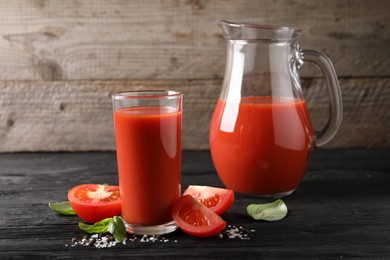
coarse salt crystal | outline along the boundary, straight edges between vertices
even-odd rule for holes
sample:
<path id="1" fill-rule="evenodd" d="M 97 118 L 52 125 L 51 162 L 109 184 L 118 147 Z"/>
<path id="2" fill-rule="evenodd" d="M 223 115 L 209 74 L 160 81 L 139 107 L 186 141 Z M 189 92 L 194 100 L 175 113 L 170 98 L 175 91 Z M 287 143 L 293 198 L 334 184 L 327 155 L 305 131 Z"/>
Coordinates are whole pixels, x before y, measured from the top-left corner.
<path id="1" fill-rule="evenodd" d="M 248 232 L 254 232 L 254 229 L 251 229 L 250 231 L 246 229 L 241 226 L 238 227 L 238 228 L 235 226 L 230 226 L 229 224 L 230 228 L 225 231 L 226 236 L 231 239 L 238 238 L 242 240 L 249 240 L 250 238 L 248 234 L 250 233 Z"/>

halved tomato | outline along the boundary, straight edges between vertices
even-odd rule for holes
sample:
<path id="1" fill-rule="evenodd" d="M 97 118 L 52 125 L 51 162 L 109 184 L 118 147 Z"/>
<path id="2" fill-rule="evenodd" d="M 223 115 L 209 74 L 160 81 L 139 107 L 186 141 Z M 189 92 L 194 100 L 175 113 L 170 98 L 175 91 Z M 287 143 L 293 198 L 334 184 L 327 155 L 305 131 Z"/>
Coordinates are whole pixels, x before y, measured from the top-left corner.
<path id="1" fill-rule="evenodd" d="M 119 215 L 120 215 L 121 211 L 121 199 L 120 195 L 119 186 L 113 186 L 94 184 L 85 184 L 74 187 L 68 191 L 68 198 L 69 202 L 73 209 L 79 217 L 85 221 L 90 223 L 94 223 L 104 219 Z"/>
<path id="2" fill-rule="evenodd" d="M 218 215 L 202 204 L 197 200 L 189 195 L 181 197 L 174 203 L 172 210 L 172 215 L 176 223 L 182 230 L 188 234 L 193 236 L 204 237 L 208 237 L 219 234 L 226 226 L 226 222 Z"/>
<path id="3" fill-rule="evenodd" d="M 232 190 L 220 188 L 205 186 L 201 186 L 191 185 L 184 191 L 183 195 L 190 195 L 199 201 L 211 210 L 217 214 L 220 215 L 227 211 L 231 206 L 234 200 L 234 193 Z"/>

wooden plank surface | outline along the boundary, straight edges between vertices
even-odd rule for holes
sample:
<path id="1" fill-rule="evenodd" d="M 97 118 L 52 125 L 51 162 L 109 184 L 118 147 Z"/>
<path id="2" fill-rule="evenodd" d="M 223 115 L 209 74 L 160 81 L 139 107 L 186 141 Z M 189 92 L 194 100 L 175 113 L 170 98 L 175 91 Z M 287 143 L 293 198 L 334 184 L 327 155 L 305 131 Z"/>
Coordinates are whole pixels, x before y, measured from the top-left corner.
<path id="1" fill-rule="evenodd" d="M 40 81 L 0 82 L 0 152 L 41 151 L 72 151 L 115 150 L 111 101 L 110 95 L 114 92 L 131 89 L 174 89 L 184 92 L 183 139 L 183 149 L 208 149 L 208 143 L 209 125 L 216 100 L 218 99 L 221 84 L 221 80 L 161 80 L 149 81 L 145 80 L 133 81 L 64 81 L 50 82 Z M 345 79 L 340 80 L 344 102 L 344 112 L 343 123 L 337 136 L 324 147 L 329 148 L 358 147 L 376 147 L 381 148 L 390 147 L 390 138 L 389 134 L 390 122 L 390 79 L 373 78 Z M 328 116 L 328 105 L 326 89 L 323 85 L 321 80 L 303 80 L 303 87 L 314 126 L 318 129 L 322 127 Z"/>
<path id="2" fill-rule="evenodd" d="M 390 48 L 388 43 L 390 38 L 390 4 L 388 0 L 315 1 L 299 0 L 294 1 L 252 0 L 223 1 L 185 0 L 166 1 L 160 0 L 143 1 L 95 0 L 91 1 L 33 0 L 0 1 L 0 80 L 100 80 L 123 79 L 204 79 L 221 78 L 224 72 L 225 52 L 225 43 L 220 30 L 216 25 L 217 21 L 223 19 L 301 28 L 305 32 L 301 44 L 303 48 L 321 50 L 328 54 L 334 62 L 339 77 L 351 77 L 390 76 Z"/>
<path id="3" fill-rule="evenodd" d="M 114 142 L 110 101 L 109 96 L 112 91 L 142 88 L 175 88 L 185 93 L 185 107 L 183 143 L 185 149 L 208 149 L 208 128 L 215 102 L 218 96 L 224 71 L 225 55 L 225 42 L 216 22 L 223 19 L 302 28 L 304 33 L 300 47 L 323 51 L 332 59 L 341 83 L 345 107 L 343 124 L 339 133 L 326 148 L 357 147 L 390 147 L 389 128 L 389 104 L 390 58 L 390 11 L 390 0 L 313 1 L 299 0 L 292 1 L 254 0 L 220 1 L 188 0 L 165 1 L 161 0 L 141 1 L 98 0 L 86 1 L 68 0 L 7 0 L 0 3 L 0 152 L 37 151 L 71 151 L 114 150 Z M 314 125 L 318 128 L 324 124 L 328 112 L 326 94 L 317 72 L 305 65 L 300 74 L 307 79 L 303 82 Z"/>
<path id="4" fill-rule="evenodd" d="M 178 231 L 166 236 L 167 242 L 143 243 L 139 241 L 104 249 L 97 249 L 93 247 L 70 246 L 72 237 L 81 238 L 86 234 L 76 226 L 80 220 L 76 217 L 59 216 L 48 208 L 48 202 L 65 200 L 68 189 L 81 183 L 91 182 L 117 184 L 116 153 L 50 153 L 0 154 L 0 259 L 112 259 L 153 259 L 157 258 L 176 259 L 320 259 L 342 259 L 346 258 L 361 259 L 386 259 L 390 257 L 389 237 L 390 199 L 389 150 L 364 150 L 316 150 L 312 155 L 307 175 L 298 189 L 291 195 L 284 199 L 289 211 L 285 219 L 275 222 L 254 221 L 245 212 L 247 204 L 269 202 L 273 199 L 263 199 L 236 193 L 236 198 L 232 207 L 222 216 L 228 225 L 236 225 L 255 232 L 249 233 L 250 240 L 245 240 L 213 237 L 205 239 L 195 238 Z M 184 152 L 183 157 L 183 167 L 182 184 L 183 189 L 192 184 L 221 186 L 208 152 Z"/>

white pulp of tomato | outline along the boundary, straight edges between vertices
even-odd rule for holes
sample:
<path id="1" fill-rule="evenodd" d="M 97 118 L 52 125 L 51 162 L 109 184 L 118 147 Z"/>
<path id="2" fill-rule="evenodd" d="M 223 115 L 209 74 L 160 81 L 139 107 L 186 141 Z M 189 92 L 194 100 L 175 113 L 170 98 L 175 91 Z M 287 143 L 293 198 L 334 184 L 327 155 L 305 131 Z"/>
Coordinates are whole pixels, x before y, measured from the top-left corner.
<path id="1" fill-rule="evenodd" d="M 103 185 L 98 185 L 98 189 L 95 191 L 88 191 L 87 194 L 88 197 L 91 198 L 93 203 L 98 203 L 98 202 L 107 198 L 111 196 L 112 192 L 106 191 L 105 188 L 107 186 Z"/>

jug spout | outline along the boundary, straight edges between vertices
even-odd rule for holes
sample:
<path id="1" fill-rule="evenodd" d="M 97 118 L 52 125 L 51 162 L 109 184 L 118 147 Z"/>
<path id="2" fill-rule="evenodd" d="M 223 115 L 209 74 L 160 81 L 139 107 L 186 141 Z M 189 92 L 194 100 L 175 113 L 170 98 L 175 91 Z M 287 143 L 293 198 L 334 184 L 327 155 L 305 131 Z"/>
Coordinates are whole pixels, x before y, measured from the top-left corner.
<path id="1" fill-rule="evenodd" d="M 260 25 L 248 23 L 231 22 L 231 21 L 222 20 L 218 22 L 218 24 L 222 30 L 226 40 L 248 40 L 246 41 L 255 40 L 260 40 L 283 41 L 287 41 L 299 38 L 302 33 L 300 29 L 293 28 L 289 27 L 281 27 L 265 25 Z"/>

